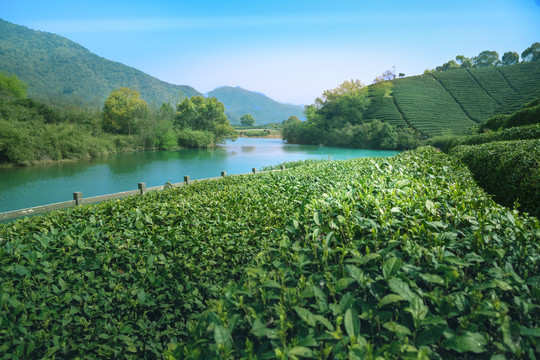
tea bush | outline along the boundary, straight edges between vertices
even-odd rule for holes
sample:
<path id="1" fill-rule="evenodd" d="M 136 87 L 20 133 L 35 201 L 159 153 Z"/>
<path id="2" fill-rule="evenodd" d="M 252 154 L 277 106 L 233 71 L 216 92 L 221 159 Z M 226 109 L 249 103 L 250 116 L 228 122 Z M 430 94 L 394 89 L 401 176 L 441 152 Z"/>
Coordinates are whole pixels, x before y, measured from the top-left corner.
<path id="1" fill-rule="evenodd" d="M 443 150 L 447 151 L 459 145 L 477 145 L 485 143 L 500 141 L 516 140 L 539 139 L 540 137 L 540 124 L 526 126 L 514 127 L 493 132 L 451 138 L 444 146 Z"/>
<path id="2" fill-rule="evenodd" d="M 207 306 L 208 301 L 216 297 L 227 282 L 241 280 L 243 268 L 261 251 L 279 240 L 281 232 L 294 212 L 313 197 L 328 190 L 334 184 L 343 184 L 353 169 L 344 172 L 345 164 L 332 163 L 319 169 L 316 165 L 309 170 L 301 172 L 284 171 L 245 176 L 231 176 L 213 182 L 203 181 L 179 188 L 125 199 L 65 210 L 0 226 L 0 353 L 9 358 L 97 358 L 159 358 L 171 342 L 178 342 L 188 335 L 188 326 Z"/>
<path id="3" fill-rule="evenodd" d="M 540 225 L 537 218 L 528 218 L 496 204 L 476 186 L 467 169 L 447 156 L 429 149 L 421 149 L 384 160 L 352 160 L 344 163 L 354 170 L 346 184 L 340 184 L 314 198 L 293 214 L 281 232 L 279 244 L 273 244 L 257 254 L 252 264 L 244 269 L 243 281 L 226 287 L 223 294 L 199 320 L 190 337 L 180 344 L 173 344 L 167 355 L 171 358 L 207 359 L 218 358 L 263 358 L 378 359 L 382 358 L 435 359 L 534 358 L 540 349 L 539 271 L 540 267 Z"/>
<path id="4" fill-rule="evenodd" d="M 484 131 L 485 129 L 496 130 L 535 124 L 540 124 L 540 98 L 538 98 L 525 105 L 519 110 L 509 115 L 500 114 L 492 117 L 480 126 L 479 130 Z"/>
<path id="5" fill-rule="evenodd" d="M 540 138 L 531 140 L 520 140 L 495 142 L 472 146 L 457 146 L 449 152 L 458 158 L 468 166 L 481 187 L 494 196 L 496 201 L 506 206 L 510 207 L 517 201 L 523 210 L 535 216 L 540 217 Z"/>
<path id="6" fill-rule="evenodd" d="M 0 351 L 4 358 L 233 358 L 250 357 L 269 358 L 370 358 L 382 357 L 446 358 L 531 357 L 539 350 L 540 334 L 539 248 L 540 226 L 538 219 L 526 217 L 494 203 L 474 182 L 466 167 L 445 154 L 426 147 L 390 158 L 308 163 L 295 169 L 202 181 L 178 188 L 51 213 L 0 226 Z"/>

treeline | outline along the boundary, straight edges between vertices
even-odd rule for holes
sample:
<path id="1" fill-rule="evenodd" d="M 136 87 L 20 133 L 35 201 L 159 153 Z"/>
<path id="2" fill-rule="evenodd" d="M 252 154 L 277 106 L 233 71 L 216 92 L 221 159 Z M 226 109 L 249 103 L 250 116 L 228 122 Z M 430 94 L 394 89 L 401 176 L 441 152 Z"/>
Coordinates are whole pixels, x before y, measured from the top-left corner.
<path id="1" fill-rule="evenodd" d="M 291 117 L 283 122 L 283 140 L 293 143 L 372 149 L 411 149 L 418 146 L 420 137 L 414 130 L 406 127 L 399 127 L 376 120 L 368 120 L 364 118 L 364 113 L 371 102 L 379 102 L 391 92 L 392 82 L 382 81 L 375 86 L 367 87 L 358 80 L 351 80 L 343 83 L 335 89 L 324 91 L 322 98 L 317 98 L 314 104 L 305 107 L 306 121 L 302 122 L 297 117 Z"/>
<path id="2" fill-rule="evenodd" d="M 460 55 L 456 56 L 455 60 L 451 60 L 440 66 L 438 66 L 434 69 L 428 69 L 423 73 L 437 72 L 455 69 L 459 69 L 476 68 L 494 66 L 504 66 L 516 64 L 520 62 L 520 57 L 518 53 L 511 51 L 505 52 L 501 58 L 499 58 L 499 53 L 495 51 L 483 51 L 477 56 L 470 58 Z M 540 42 L 535 42 L 521 53 L 522 62 L 540 61 Z"/>
<path id="3" fill-rule="evenodd" d="M 105 102 L 101 112 L 81 105 L 52 104 L 26 97 L 26 85 L 14 77 L 0 72 L 0 164 L 9 165 L 22 165 L 67 159 L 79 159 L 100 156 L 116 152 L 152 149 L 171 149 L 181 147 L 211 147 L 237 135 L 224 114 L 225 107 L 214 98 L 207 99 L 201 96 L 186 98 L 176 106 L 166 102 L 158 109 L 150 108 L 136 91 L 126 88 L 114 89 Z"/>

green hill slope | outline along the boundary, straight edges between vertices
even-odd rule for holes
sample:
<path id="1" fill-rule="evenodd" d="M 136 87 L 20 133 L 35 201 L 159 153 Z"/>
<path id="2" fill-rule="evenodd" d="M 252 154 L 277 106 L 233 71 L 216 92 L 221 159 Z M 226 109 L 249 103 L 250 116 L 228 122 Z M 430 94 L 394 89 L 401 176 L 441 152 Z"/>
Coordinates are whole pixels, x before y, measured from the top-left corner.
<path id="1" fill-rule="evenodd" d="M 540 61 L 507 66 L 453 70 L 393 80 L 392 95 L 384 97 L 381 101 L 373 101 L 366 113 L 366 119 L 376 119 L 400 126 L 408 125 L 426 136 L 437 136 L 448 132 L 465 135 L 470 127 L 482 123 L 495 114 L 508 114 L 514 112 L 524 104 L 540 96 Z"/>
<path id="2" fill-rule="evenodd" d="M 149 103 L 175 102 L 181 98 L 201 94 L 190 86 L 173 85 L 160 80 L 128 66 L 101 58 L 80 45 L 66 38 L 48 33 L 29 29 L 0 19 L 0 70 L 16 75 L 29 86 L 29 95 L 34 97 L 65 96 L 76 98 L 101 104 L 113 89 L 121 87 L 128 87 L 139 91 L 143 99 Z"/>
<path id="3" fill-rule="evenodd" d="M 240 117 L 246 113 L 250 114 L 255 118 L 256 124 L 279 122 L 289 118 L 294 115 L 299 118 L 303 118 L 303 106 L 279 103 L 262 94 L 249 91 L 239 87 L 220 87 L 206 94 L 211 97 L 215 97 L 226 106 L 226 114 L 232 124 L 240 124 Z"/>

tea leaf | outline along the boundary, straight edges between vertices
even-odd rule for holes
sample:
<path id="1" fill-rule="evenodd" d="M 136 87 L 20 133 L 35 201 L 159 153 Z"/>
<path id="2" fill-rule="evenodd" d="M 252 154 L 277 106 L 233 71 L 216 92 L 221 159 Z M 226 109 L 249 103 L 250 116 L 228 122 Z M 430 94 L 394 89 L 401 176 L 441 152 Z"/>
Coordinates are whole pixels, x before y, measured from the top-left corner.
<path id="1" fill-rule="evenodd" d="M 345 328 L 349 336 L 352 337 L 358 338 L 358 337 L 360 333 L 360 322 L 358 314 L 354 309 L 349 308 L 345 313 L 344 320 Z"/>
<path id="2" fill-rule="evenodd" d="M 485 351 L 484 346 L 487 345 L 487 341 L 481 333 L 465 331 L 462 335 L 453 337 L 449 339 L 444 344 L 449 348 L 459 352 L 460 353 L 470 352 L 477 353 L 481 353 Z"/>
<path id="3" fill-rule="evenodd" d="M 301 319 L 311 326 L 315 326 L 316 322 L 316 319 L 314 315 L 307 309 L 301 307 L 295 306 L 294 309 Z"/>
<path id="4" fill-rule="evenodd" d="M 385 262 L 382 269 L 384 278 L 387 279 L 394 275 L 398 272 L 402 265 L 402 261 L 400 258 L 392 257 Z"/>
<path id="5" fill-rule="evenodd" d="M 410 289 L 409 285 L 399 278 L 393 278 L 388 281 L 388 283 L 390 288 L 394 293 L 399 295 L 400 296 L 404 299 L 409 301 L 413 299 L 417 295 Z"/>
<path id="6" fill-rule="evenodd" d="M 401 334 L 406 335 L 412 335 L 410 329 L 404 326 L 393 321 L 389 321 L 385 323 L 384 322 L 383 327 L 390 331 Z"/>
<path id="7" fill-rule="evenodd" d="M 379 306 L 383 307 L 382 306 L 397 302 L 405 300 L 400 296 L 396 294 L 388 294 L 381 299 L 379 303 Z"/>
<path id="8" fill-rule="evenodd" d="M 232 345 L 232 339 L 228 331 L 223 325 L 217 324 L 216 324 L 214 328 L 214 338 L 217 345 L 223 345 L 227 348 L 230 348 Z"/>
<path id="9" fill-rule="evenodd" d="M 306 347 L 298 346 L 296 346 L 289 350 L 289 355 L 293 355 L 305 358 L 316 358 L 316 357 L 312 350 Z"/>

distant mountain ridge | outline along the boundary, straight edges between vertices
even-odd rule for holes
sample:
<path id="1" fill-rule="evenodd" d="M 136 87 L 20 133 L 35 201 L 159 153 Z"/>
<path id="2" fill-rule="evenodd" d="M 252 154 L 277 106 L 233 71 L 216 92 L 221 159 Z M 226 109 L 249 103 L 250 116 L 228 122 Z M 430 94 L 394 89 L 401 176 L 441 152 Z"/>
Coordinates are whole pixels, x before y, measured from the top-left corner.
<path id="1" fill-rule="evenodd" d="M 29 86 L 29 96 L 43 98 L 59 96 L 75 99 L 101 106 L 108 95 L 116 88 L 127 87 L 139 91 L 146 103 L 159 105 L 165 101 L 175 105 L 184 98 L 202 94 L 191 86 L 169 84 L 134 68 L 102 58 L 80 45 L 64 37 L 45 32 L 34 30 L 0 19 L 0 70 L 17 76 Z M 275 101 L 263 94 L 238 88 L 223 87 L 211 91 L 207 96 L 214 96 L 226 106 L 226 113 L 230 122 L 239 124 L 241 116 L 248 113 L 254 116 L 257 124 L 284 120 L 293 115 L 303 118 L 303 106 L 284 104 Z"/>
<path id="2" fill-rule="evenodd" d="M 255 118 L 256 124 L 279 122 L 287 119 L 291 116 L 295 116 L 299 118 L 303 118 L 304 107 L 300 105 L 296 105 L 280 103 L 261 93 L 247 90 L 240 87 L 236 87 L 222 86 L 206 94 L 207 96 L 216 98 L 226 106 L 226 114 L 232 124 L 240 124 L 240 117 L 245 114 L 250 114 Z"/>
<path id="3" fill-rule="evenodd" d="M 0 70 L 17 76 L 29 86 L 29 95 L 34 97 L 63 96 L 83 99 L 88 102 L 102 103 L 113 89 L 121 87 L 128 87 L 140 92 L 141 96 L 146 102 L 160 104 L 164 102 L 176 102 L 183 98 L 201 94 L 191 86 L 169 84 L 131 67 L 99 57 L 80 45 L 66 38 L 46 32 L 33 30 L 0 19 Z"/>

